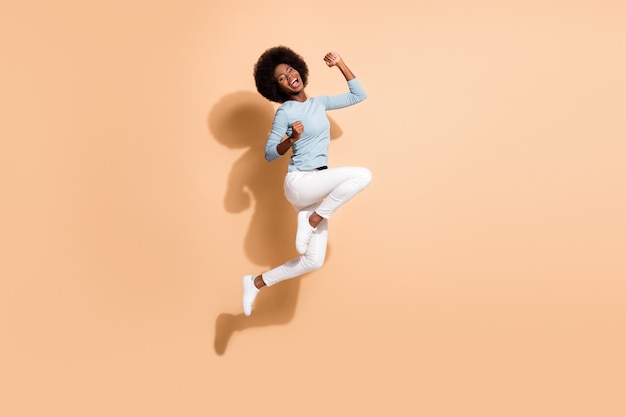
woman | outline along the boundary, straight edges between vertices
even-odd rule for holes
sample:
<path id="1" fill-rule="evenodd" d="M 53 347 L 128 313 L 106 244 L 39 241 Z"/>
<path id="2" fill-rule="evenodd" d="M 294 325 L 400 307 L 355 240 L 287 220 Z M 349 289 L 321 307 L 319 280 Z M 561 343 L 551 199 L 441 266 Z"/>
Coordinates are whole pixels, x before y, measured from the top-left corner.
<path id="1" fill-rule="evenodd" d="M 291 149 L 291 159 L 284 182 L 284 190 L 286 198 L 298 212 L 298 226 L 296 236 L 296 250 L 302 255 L 260 275 L 244 275 L 243 280 L 243 309 L 246 316 L 250 316 L 254 301 L 260 289 L 320 268 L 324 264 L 327 242 L 327 221 L 337 209 L 365 188 L 372 181 L 369 169 L 358 167 L 327 168 L 327 163 L 330 140 L 330 125 L 325 111 L 346 107 L 363 101 L 367 96 L 359 81 L 337 53 L 331 52 L 323 56 L 327 67 L 337 67 L 346 79 L 350 92 L 334 96 L 307 97 L 305 90 L 308 79 L 308 68 L 303 58 L 287 47 L 279 46 L 265 51 L 254 66 L 254 76 L 258 92 L 267 99 L 281 104 L 276 112 L 265 150 L 265 157 L 270 162 L 284 155 Z"/>

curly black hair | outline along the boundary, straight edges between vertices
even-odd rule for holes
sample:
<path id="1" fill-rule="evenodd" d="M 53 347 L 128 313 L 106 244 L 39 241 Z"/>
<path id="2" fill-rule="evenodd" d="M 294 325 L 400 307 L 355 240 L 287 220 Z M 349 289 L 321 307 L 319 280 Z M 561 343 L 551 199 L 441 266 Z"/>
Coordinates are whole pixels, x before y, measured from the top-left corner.
<path id="1" fill-rule="evenodd" d="M 299 72 L 302 83 L 306 87 L 308 79 L 308 67 L 303 58 L 288 47 L 282 46 L 278 46 L 266 50 L 259 58 L 254 67 L 254 76 L 257 89 L 261 95 L 271 101 L 279 103 L 283 103 L 290 97 L 280 89 L 277 82 L 274 77 L 274 71 L 276 67 L 281 64 L 287 64 Z"/>

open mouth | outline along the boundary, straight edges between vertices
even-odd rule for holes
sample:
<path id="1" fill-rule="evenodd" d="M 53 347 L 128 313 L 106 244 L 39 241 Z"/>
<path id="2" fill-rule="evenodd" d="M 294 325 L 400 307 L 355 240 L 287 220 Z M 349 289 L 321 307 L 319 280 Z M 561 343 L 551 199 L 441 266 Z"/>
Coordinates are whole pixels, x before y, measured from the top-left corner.
<path id="1" fill-rule="evenodd" d="M 298 78 L 294 78 L 290 83 L 290 86 L 293 87 L 297 87 L 299 84 L 299 80 Z"/>

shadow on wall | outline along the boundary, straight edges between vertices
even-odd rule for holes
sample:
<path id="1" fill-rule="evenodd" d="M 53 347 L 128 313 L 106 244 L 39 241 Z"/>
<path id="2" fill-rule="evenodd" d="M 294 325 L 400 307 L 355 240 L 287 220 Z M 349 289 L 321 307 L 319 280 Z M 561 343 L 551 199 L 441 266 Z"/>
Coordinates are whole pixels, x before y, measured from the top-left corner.
<path id="1" fill-rule="evenodd" d="M 220 144 L 232 149 L 246 149 L 242 156 L 234 163 L 230 172 L 224 203 L 226 211 L 230 213 L 240 213 L 249 208 L 254 208 L 243 246 L 246 256 L 255 264 L 260 266 L 260 271 L 241 271 L 241 275 L 253 273 L 258 274 L 275 267 L 298 255 L 294 248 L 297 221 L 296 212 L 284 197 L 282 185 L 289 161 L 289 154 L 269 164 L 264 157 L 265 145 L 275 112 L 273 105 L 255 92 L 243 91 L 230 94 L 222 98 L 211 111 L 208 118 L 208 126 L 213 136 Z M 247 328 L 288 323 L 294 316 L 301 278 L 295 278 L 261 291 L 255 302 L 253 314 L 246 318 L 243 313 L 235 315 L 227 313 L 220 314 L 216 321 L 214 346 L 217 354 L 223 354 L 233 333 Z M 331 140 L 341 136 L 341 129 L 329 118 L 331 125 Z M 327 260 L 330 254 L 330 249 L 327 253 Z"/>

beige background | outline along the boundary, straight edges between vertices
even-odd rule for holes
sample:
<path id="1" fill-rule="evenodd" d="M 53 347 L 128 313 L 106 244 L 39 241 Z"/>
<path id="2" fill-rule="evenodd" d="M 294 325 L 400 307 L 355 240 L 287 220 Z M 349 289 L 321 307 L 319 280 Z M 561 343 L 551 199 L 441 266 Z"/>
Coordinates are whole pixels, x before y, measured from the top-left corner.
<path id="1" fill-rule="evenodd" d="M 4 2 L 0 22 L 1 67 L 0 230 L 0 415 L 4 417 L 249 416 L 508 416 L 624 416 L 626 384 L 626 217 L 626 105 L 626 7 L 622 1 L 351 1 L 230 2 L 116 0 L 104 2 L 24 0 Z M 332 113 L 331 165 L 365 165 L 375 174 L 372 185 L 331 219 L 329 260 L 322 270 L 262 292 L 253 317 L 241 317 L 240 275 L 261 272 L 294 256 L 295 213 L 283 199 L 281 183 L 287 160 L 267 165 L 261 152 L 275 107 L 255 92 L 251 68 L 261 52 L 282 43 L 306 57 L 310 67 L 309 95 L 340 93 L 347 89 L 338 70 L 326 68 L 321 57 L 330 50 L 338 51 L 362 81 L 370 97 L 358 106 Z"/>

